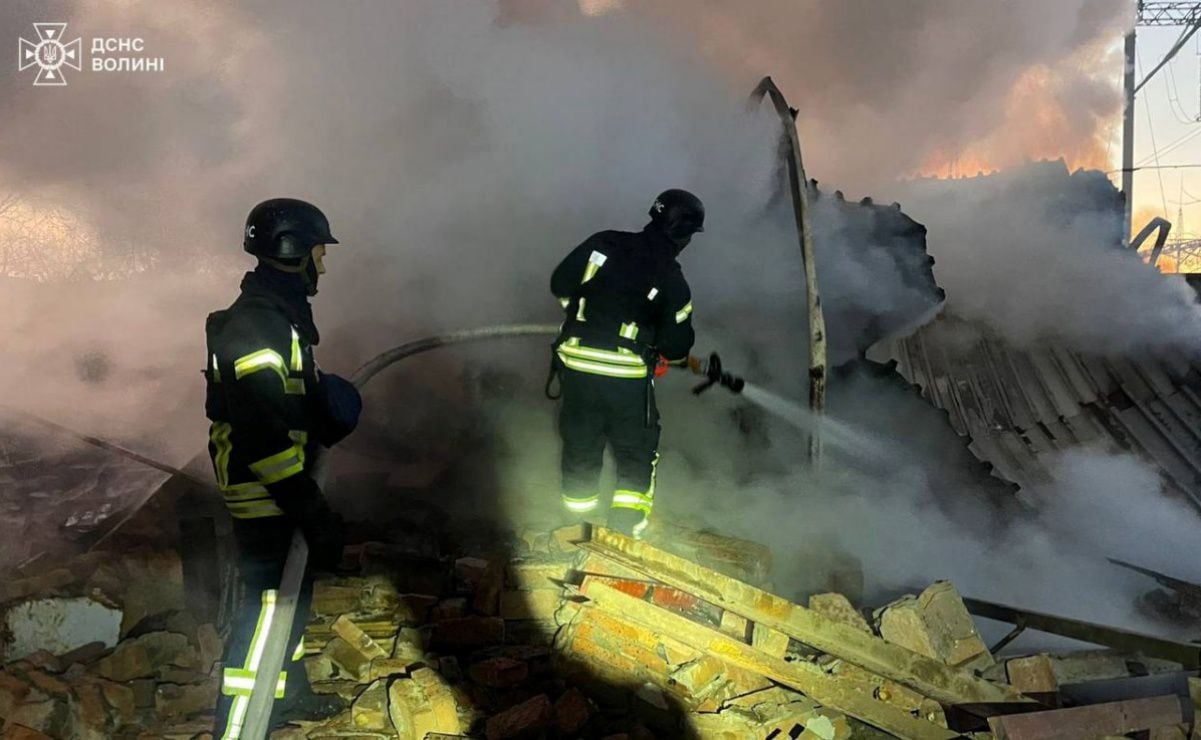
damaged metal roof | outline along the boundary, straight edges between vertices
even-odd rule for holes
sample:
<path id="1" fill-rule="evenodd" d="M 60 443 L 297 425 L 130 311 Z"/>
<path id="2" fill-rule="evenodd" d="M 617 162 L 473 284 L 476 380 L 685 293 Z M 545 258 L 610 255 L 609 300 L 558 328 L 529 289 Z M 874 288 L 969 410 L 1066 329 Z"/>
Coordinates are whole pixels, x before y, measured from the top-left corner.
<path id="1" fill-rule="evenodd" d="M 1148 357 L 1101 358 L 1058 347 L 1019 350 L 981 328 L 950 316 L 943 316 L 907 337 L 886 339 L 871 349 L 872 360 L 895 360 L 897 372 L 920 389 L 924 398 L 946 412 L 956 432 L 970 439 L 970 448 L 977 457 L 994 465 L 998 474 L 1024 487 L 1049 481 L 1048 456 L 1082 445 L 1099 445 L 1108 450 L 1135 452 L 1159 468 L 1166 480 L 1201 509 L 1201 367 L 1182 358 L 1152 359 Z"/>

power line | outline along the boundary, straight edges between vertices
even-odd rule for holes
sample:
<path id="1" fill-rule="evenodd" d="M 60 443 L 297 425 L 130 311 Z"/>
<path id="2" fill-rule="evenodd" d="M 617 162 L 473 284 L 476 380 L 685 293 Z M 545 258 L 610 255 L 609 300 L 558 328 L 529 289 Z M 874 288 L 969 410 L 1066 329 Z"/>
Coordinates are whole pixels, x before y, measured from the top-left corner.
<path id="1" fill-rule="evenodd" d="M 1163 217 L 1166 218 L 1168 213 L 1166 198 L 1166 193 L 1163 178 L 1162 171 L 1159 167 L 1159 154 L 1156 143 L 1152 118 L 1149 103 L 1145 95 L 1143 101 L 1148 124 L 1148 128 L 1153 152 L 1156 165 L 1156 172 L 1161 195 L 1162 211 Z M 1141 55 L 1136 60 L 1141 71 Z M 1167 62 L 1170 56 L 1159 66 Z"/>

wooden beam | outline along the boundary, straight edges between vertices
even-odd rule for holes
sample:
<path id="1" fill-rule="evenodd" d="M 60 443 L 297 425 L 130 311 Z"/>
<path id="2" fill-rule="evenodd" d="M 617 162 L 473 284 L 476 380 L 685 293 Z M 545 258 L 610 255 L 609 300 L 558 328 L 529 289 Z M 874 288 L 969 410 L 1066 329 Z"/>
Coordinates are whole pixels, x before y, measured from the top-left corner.
<path id="1" fill-rule="evenodd" d="M 849 687 L 813 664 L 787 661 L 767 655 L 736 639 L 616 590 L 599 581 L 589 583 L 586 595 L 596 607 L 623 620 L 631 622 L 660 636 L 665 636 L 733 665 L 753 672 L 800 691 L 822 705 L 836 710 L 902 738 L 938 740 L 959 737 L 958 733 L 914 717 L 902 709 L 877 700 L 870 695 Z"/>
<path id="2" fill-rule="evenodd" d="M 967 671 L 957 670 L 937 661 L 830 619 L 818 613 L 756 588 L 602 527 L 594 527 L 591 541 L 581 547 L 671 586 L 687 591 L 750 620 L 781 632 L 816 649 L 906 686 L 943 704 L 994 704 L 1032 701 L 1012 688 L 982 679 Z"/>
<path id="3" fill-rule="evenodd" d="M 988 723 L 997 740 L 1069 740 L 1107 736 L 1121 736 L 1132 732 L 1159 728 L 1184 722 L 1181 702 L 1177 696 L 1171 695 L 1063 709 L 992 717 Z"/>

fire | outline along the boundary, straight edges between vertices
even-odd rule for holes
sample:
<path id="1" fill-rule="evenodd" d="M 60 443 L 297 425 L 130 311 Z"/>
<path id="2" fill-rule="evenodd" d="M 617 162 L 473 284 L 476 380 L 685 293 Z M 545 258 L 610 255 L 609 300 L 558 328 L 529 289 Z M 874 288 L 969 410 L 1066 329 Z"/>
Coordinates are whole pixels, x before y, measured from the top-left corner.
<path id="1" fill-rule="evenodd" d="M 1061 80 L 1053 69 L 1040 65 L 1025 70 L 1010 91 L 1003 115 L 991 131 L 954 149 L 935 151 L 919 166 L 915 174 L 922 176 L 961 177 L 990 173 L 1032 160 L 1063 159 L 1070 168 L 1110 170 L 1110 142 L 1119 122 L 1115 100 L 1112 107 L 1104 89 L 1097 88 L 1097 102 L 1092 109 L 1080 110 L 1078 101 L 1066 101 L 1061 94 Z"/>

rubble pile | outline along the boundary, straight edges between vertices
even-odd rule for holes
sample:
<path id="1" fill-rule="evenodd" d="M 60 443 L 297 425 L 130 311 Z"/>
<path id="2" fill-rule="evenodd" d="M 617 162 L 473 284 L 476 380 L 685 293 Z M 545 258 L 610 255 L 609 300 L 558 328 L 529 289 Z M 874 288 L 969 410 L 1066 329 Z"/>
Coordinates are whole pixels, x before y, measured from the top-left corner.
<path id="1" fill-rule="evenodd" d="M 369 544 L 355 553 L 362 574 L 317 581 L 313 601 L 314 617 L 306 634 L 306 669 L 315 690 L 345 697 L 350 708 L 322 723 L 299 723 L 274 733 L 275 738 L 591 738 L 816 738 L 1089 737 L 1152 730 L 1154 739 L 1188 738 L 1193 707 L 1186 690 L 1201 700 L 1201 682 L 1184 676 L 1181 664 L 1109 651 L 996 659 L 983 642 L 958 591 L 945 581 L 867 613 L 838 592 L 815 594 L 801 607 L 749 584 L 766 578 L 767 554 L 752 543 L 697 533 L 671 532 L 663 542 L 686 558 L 600 528 L 570 527 L 545 535 L 529 534 L 517 555 L 460 558 L 449 568 Z M 1186 688 L 1184 700 L 1162 687 L 1076 707 L 1061 686 L 1141 679 L 1176 679 Z M 854 583 L 844 567 L 830 577 Z"/>
<path id="2" fill-rule="evenodd" d="M 963 597 L 946 581 L 871 611 L 859 608 L 842 592 L 817 593 L 799 605 L 765 591 L 770 555 L 756 544 L 697 532 L 661 530 L 654 540 L 673 552 L 602 529 L 583 525 L 523 535 L 519 547 L 452 559 L 408 546 L 370 543 L 348 548 L 342 574 L 317 579 L 304 641 L 303 666 L 314 692 L 342 697 L 346 709 L 321 721 L 295 722 L 272 732 L 276 740 L 324 739 L 589 738 L 616 740 L 676 737 L 733 740 L 745 738 L 1064 738 L 1139 735 L 1157 740 L 1201 738 L 1190 726 L 1201 691 L 1195 666 L 1114 650 L 999 658 L 982 641 Z M 218 685 L 221 640 L 213 624 L 198 624 L 169 599 L 154 605 L 131 586 L 123 604 L 106 595 L 137 571 L 145 580 L 149 561 L 95 562 L 6 584 L 5 668 L 0 674 L 1 738 L 207 738 Z M 93 619 L 98 639 L 78 645 L 65 642 L 17 656 L 44 636 L 12 629 L 44 600 L 66 609 L 110 609 L 105 619 Z M 863 578 L 845 558 L 832 558 L 828 580 L 860 589 Z"/>
<path id="3" fill-rule="evenodd" d="M 31 563 L 0 587 L 0 653 L 4 664 L 0 674 L 0 717 L 4 740 L 43 740 L 47 738 L 155 740 L 191 738 L 211 728 L 223 643 L 215 624 L 199 622 L 183 609 L 183 579 L 179 557 L 172 552 L 147 550 L 138 552 L 92 552 L 74 558 L 64 566 L 45 570 Z"/>

